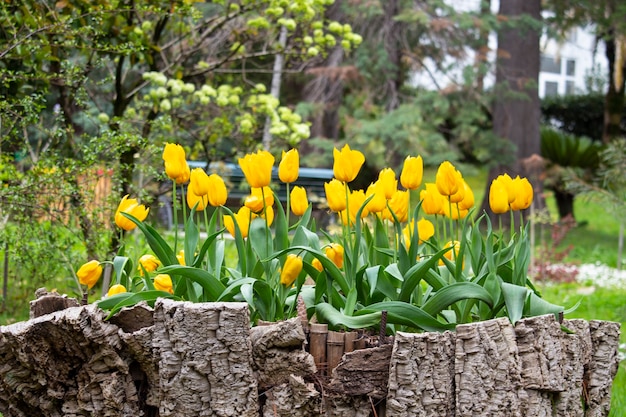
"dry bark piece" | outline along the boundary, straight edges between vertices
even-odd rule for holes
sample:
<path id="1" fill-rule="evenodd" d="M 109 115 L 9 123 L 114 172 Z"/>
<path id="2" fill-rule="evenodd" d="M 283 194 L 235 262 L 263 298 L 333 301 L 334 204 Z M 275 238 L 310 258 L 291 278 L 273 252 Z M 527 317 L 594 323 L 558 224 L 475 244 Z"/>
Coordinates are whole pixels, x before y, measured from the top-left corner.
<path id="1" fill-rule="evenodd" d="M 125 357 L 120 352 L 121 345 L 117 326 L 105 322 L 103 312 L 92 306 L 70 308 L 21 323 L 0 327 L 0 355 L 2 362 L 0 369 L 0 411 L 6 416 L 69 416 L 142 415 L 138 405 L 137 391 Z"/>
<path id="2" fill-rule="evenodd" d="M 393 346 L 389 344 L 383 346 L 358 350 L 344 354 L 342 360 L 332 372 L 332 378 L 328 388 L 331 392 L 347 396 L 359 396 L 363 395 L 378 399 L 385 398 L 387 394 L 387 388 L 389 376 L 389 367 L 391 352 Z"/>
<path id="3" fill-rule="evenodd" d="M 455 334 L 451 332 L 437 333 L 409 333 L 397 332 L 395 339 L 391 360 L 389 379 L 389 390 L 387 398 L 387 417 L 427 417 L 432 416 L 453 417 L 455 412 L 454 362 L 455 348 Z"/>
<path id="4" fill-rule="evenodd" d="M 80 306 L 79 302 L 74 298 L 68 298 L 67 295 L 62 295 L 55 292 L 47 292 L 44 288 L 40 288 L 35 292 L 37 299 L 30 301 L 30 314 L 29 312 L 30 319 L 36 318 L 41 316 L 72 307 L 76 307 Z"/>
<path id="5" fill-rule="evenodd" d="M 574 333 L 569 334 L 565 332 L 561 332 L 561 341 L 564 365 L 563 371 L 565 378 L 565 390 L 554 395 L 554 408 L 555 416 L 560 417 L 584 417 L 584 411 L 583 402 L 581 397 L 583 392 L 583 381 L 585 370 L 588 366 L 591 352 L 591 342 L 588 321 L 578 319 L 576 320 L 564 320 L 563 326 Z"/>
<path id="6" fill-rule="evenodd" d="M 287 383 L 292 375 L 306 376 L 314 374 L 316 370 L 313 356 L 304 350 L 305 335 L 299 317 L 288 320 L 263 326 L 253 327 L 250 331 L 250 336 L 252 343 L 252 354 L 259 387 L 263 389 L 269 387 Z"/>
<path id="7" fill-rule="evenodd" d="M 456 416 L 484 416 L 489 415 L 505 417 L 510 416 L 520 416 L 519 403 L 517 393 L 520 382 L 520 376 L 514 330 L 507 317 L 487 321 L 458 325 L 456 329 L 457 334 L 455 352 Z"/>
<path id="8" fill-rule="evenodd" d="M 249 312 L 246 303 L 202 303 L 178 302 L 167 299 L 158 299 L 155 305 L 154 345 L 159 351 L 159 369 L 160 395 L 159 416 L 257 416 L 258 411 L 257 394 L 257 384 L 252 367 L 252 351 L 249 333 Z"/>
<path id="9" fill-rule="evenodd" d="M 267 391 L 265 395 L 267 399 L 263 406 L 262 417 L 307 417 L 321 415 L 321 393 L 317 391 L 312 383 L 306 383 L 301 376 L 291 375 L 288 381 Z"/>
<path id="10" fill-rule="evenodd" d="M 586 388 L 586 417 L 603 417 L 608 416 L 610 410 L 611 396 L 611 387 L 613 379 L 616 375 L 619 363 L 618 351 L 620 328 L 620 323 L 613 322 L 593 320 L 589 322 L 591 345 L 591 355 L 588 370 L 585 376 Z"/>

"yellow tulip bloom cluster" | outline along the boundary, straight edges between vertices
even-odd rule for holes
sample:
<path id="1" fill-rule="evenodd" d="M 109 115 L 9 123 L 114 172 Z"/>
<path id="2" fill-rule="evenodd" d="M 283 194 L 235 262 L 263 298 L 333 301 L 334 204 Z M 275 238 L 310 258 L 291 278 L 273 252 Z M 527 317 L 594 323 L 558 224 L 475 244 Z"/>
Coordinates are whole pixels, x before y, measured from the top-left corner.
<path id="1" fill-rule="evenodd" d="M 497 214 L 503 214 L 510 210 L 515 211 L 523 210 L 529 208 L 533 200 L 533 188 L 529 181 L 525 178 L 520 178 L 518 175 L 514 180 L 507 174 L 503 174 L 494 179 L 490 185 L 489 200 L 490 207 L 493 212 Z"/>

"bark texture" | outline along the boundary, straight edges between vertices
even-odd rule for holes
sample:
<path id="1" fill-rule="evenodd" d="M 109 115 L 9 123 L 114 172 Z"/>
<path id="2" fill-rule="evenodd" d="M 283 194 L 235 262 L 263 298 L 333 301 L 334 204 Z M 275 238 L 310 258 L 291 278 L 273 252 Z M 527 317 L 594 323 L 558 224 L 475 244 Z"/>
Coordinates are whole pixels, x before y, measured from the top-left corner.
<path id="1" fill-rule="evenodd" d="M 164 299 L 156 302 L 155 309 L 155 327 L 153 345 L 158 347 L 159 355 L 160 406 L 158 416 L 257 416 L 257 384 L 252 370 L 251 345 L 249 334 L 249 316 L 246 304 L 178 302 Z"/>
<path id="2" fill-rule="evenodd" d="M 398 332 L 396 335 L 391 359 L 389 381 L 389 390 L 387 398 L 387 411 L 390 415 L 402 417 L 426 417 L 430 416 L 453 417 L 455 412 L 454 394 L 455 390 L 454 380 L 455 334 L 451 332 L 439 333 L 427 333 L 415 334 Z"/>
<path id="3" fill-rule="evenodd" d="M 585 380 L 587 389 L 587 405 L 586 417 L 593 417 L 607 416 L 610 410 L 611 394 L 611 384 L 617 372 L 619 361 L 618 352 L 617 348 L 619 343 L 620 325 L 619 323 L 601 321 L 589 321 L 591 345 L 591 356 Z"/>
<path id="4" fill-rule="evenodd" d="M 520 382 L 520 371 L 514 329 L 507 317 L 488 321 L 457 326 L 457 336 L 455 350 L 456 416 L 483 416 L 487 415 L 510 416 L 520 416 L 519 403 L 517 392 Z"/>
<path id="5" fill-rule="evenodd" d="M 142 303 L 123 310 L 110 320 L 94 305 L 68 308 L 21 323 L 0 327 L 0 411 L 5 417 L 42 416 L 134 416 L 144 417 L 181 416 L 297 416 L 355 417 L 380 416 L 475 416 L 592 417 L 609 416 L 611 384 L 618 366 L 619 323 L 598 321 L 568 320 L 563 323 L 564 331 L 553 315 L 522 319 L 514 326 L 505 318 L 457 326 L 457 332 L 412 334 L 399 332 L 391 344 L 345 353 L 330 377 L 317 371 L 311 354 L 305 352 L 306 336 L 299 318 L 250 329 L 248 307 L 243 303 L 194 303 L 157 300 L 154 309 Z"/>
<path id="6" fill-rule="evenodd" d="M 392 348 L 393 346 L 391 344 L 378 347 L 358 350 L 344 354 L 343 359 L 332 372 L 332 378 L 330 383 L 328 389 L 334 393 L 346 396 L 359 396 L 363 395 L 378 399 L 386 398 L 387 393 L 387 388 L 389 373 L 389 367 Z"/>
<path id="7" fill-rule="evenodd" d="M 258 383 L 261 389 L 278 385 L 285 384 L 288 390 L 299 389 L 291 378 L 292 375 L 299 376 L 310 376 L 316 373 L 316 369 L 313 356 L 304 350 L 305 335 L 299 318 L 294 318 L 289 320 L 265 326 L 258 326 L 251 329 L 250 335 L 252 342 L 252 348 L 254 364 L 254 368 L 257 373 Z"/>

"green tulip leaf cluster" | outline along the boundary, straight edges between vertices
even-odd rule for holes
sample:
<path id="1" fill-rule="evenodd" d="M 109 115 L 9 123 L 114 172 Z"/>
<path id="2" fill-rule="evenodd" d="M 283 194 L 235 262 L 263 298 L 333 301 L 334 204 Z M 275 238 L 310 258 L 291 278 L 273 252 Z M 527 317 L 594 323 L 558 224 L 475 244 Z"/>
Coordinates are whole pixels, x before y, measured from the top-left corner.
<path id="1" fill-rule="evenodd" d="M 176 236 L 173 247 L 152 227 L 129 212 L 120 214 L 142 232 L 153 254 L 141 259 L 136 270 L 129 258 L 119 254 L 113 261 L 116 279 L 109 295 L 98 303 L 113 314 L 121 308 L 141 301 L 154 302 L 159 296 L 198 302 L 227 301 L 248 302 L 253 322 L 283 320 L 297 315 L 298 303 L 303 303 L 309 316 L 336 329 L 379 328 L 384 315 L 388 332 L 405 331 L 443 331 L 453 329 L 457 324 L 506 317 L 514 323 L 523 317 L 563 312 L 563 308 L 543 300 L 528 278 L 530 251 L 528 225 L 507 233 L 493 226 L 487 215 L 473 216 L 473 194 L 456 168 L 446 161 L 440 166 L 434 183 L 423 184 L 421 157 L 407 156 L 398 180 L 393 169 L 387 167 L 367 190 L 352 190 L 350 185 L 365 162 L 363 155 L 347 146 L 334 152 L 333 179 L 325 185 L 330 213 L 338 222 L 337 228 L 318 229 L 304 190 L 289 190 L 298 177 L 299 157 L 296 148 L 284 153 L 278 166 L 279 179 L 287 185 L 287 202 L 284 206 L 271 189 L 275 157 L 265 150 L 240 157 L 239 163 L 251 187 L 249 196 L 237 212 L 224 206 L 224 191 L 208 187 L 209 175 L 194 175 L 188 187 L 179 180 L 186 170 L 177 145 L 167 143 L 163 155 L 167 175 L 187 193 L 196 193 L 193 206 L 181 205 L 185 219 L 184 236 Z M 503 176 L 497 180 L 497 209 L 501 212 L 526 209 L 532 201 L 532 188 L 528 180 Z M 420 200 L 411 208 L 411 193 Z M 236 255 L 230 261 L 227 252 L 229 246 Z"/>

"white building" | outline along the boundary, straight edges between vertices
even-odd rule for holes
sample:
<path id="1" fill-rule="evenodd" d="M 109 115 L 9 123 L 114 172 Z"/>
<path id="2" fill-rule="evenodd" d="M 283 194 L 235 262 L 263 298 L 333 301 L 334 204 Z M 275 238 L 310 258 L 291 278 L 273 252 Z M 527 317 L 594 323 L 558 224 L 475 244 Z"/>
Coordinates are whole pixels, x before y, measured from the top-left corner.
<path id="1" fill-rule="evenodd" d="M 590 28 L 576 28 L 571 30 L 565 40 L 558 41 L 543 34 L 540 41 L 541 58 L 538 85 L 538 93 L 541 98 L 551 95 L 562 95 L 587 92 L 587 78 L 593 75 L 606 78 L 608 72 L 603 42 L 596 43 L 595 37 Z M 456 69 L 446 74 L 440 74 L 433 63 L 425 62 L 427 70 L 415 73 L 411 80 L 412 85 L 419 85 L 429 88 L 444 88 L 452 84 L 460 84 L 462 79 L 463 66 L 472 65 L 474 60 L 473 51 L 469 50 L 465 62 L 457 62 Z M 446 0 L 449 4 L 459 11 L 479 10 L 480 0 Z M 495 52 L 497 48 L 497 37 L 495 33 L 489 37 L 490 61 L 495 63 Z M 485 82 L 486 86 L 494 84 L 495 65 L 493 71 L 486 77 Z M 492 0 L 492 13 L 498 13 L 499 7 L 499 0 Z M 447 64 L 454 65 L 454 60 L 450 59 Z"/>

